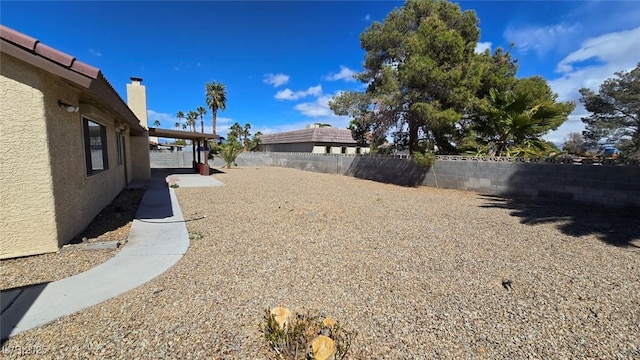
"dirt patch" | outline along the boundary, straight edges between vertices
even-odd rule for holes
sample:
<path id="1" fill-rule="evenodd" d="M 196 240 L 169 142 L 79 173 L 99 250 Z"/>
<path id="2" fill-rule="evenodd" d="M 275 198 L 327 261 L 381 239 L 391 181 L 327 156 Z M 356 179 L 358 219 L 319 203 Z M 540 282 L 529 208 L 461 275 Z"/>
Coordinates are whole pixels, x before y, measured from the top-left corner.
<path id="1" fill-rule="evenodd" d="M 98 214 L 85 230 L 71 241 L 71 244 L 76 244 L 84 242 L 113 241 L 119 241 L 122 245 L 126 242 L 132 223 L 140 203 L 144 194 L 144 190 L 140 189 L 125 189 L 107 206 Z"/>

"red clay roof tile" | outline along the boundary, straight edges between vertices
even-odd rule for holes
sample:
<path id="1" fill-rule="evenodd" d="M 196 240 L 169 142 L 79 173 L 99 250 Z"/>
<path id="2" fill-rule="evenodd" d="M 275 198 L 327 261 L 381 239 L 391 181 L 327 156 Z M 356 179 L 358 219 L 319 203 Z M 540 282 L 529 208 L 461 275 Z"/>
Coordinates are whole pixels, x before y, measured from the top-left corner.
<path id="1" fill-rule="evenodd" d="M 70 67 L 76 58 L 71 56 L 53 48 L 41 43 L 37 43 L 35 50 L 35 53 L 46 58 L 55 62 L 65 67 Z"/>
<path id="2" fill-rule="evenodd" d="M 67 54 L 43 44 L 37 40 L 0 24 L 0 37 L 4 44 L 8 44 L 11 49 L 16 48 L 21 49 L 19 56 L 26 56 L 20 59 L 39 59 L 34 65 L 47 71 L 53 71 L 60 76 L 73 81 L 85 88 L 96 96 L 108 106 L 121 115 L 125 121 L 131 125 L 132 133 L 139 134 L 144 134 L 145 130 L 140 124 L 139 120 L 136 116 L 101 72 L 100 70 L 87 64 L 80 62 L 73 57 Z M 82 75 L 85 78 L 89 78 L 88 82 L 82 81 L 78 82 L 78 75 Z M 57 72 L 58 67 L 65 69 L 66 74 Z M 5 52 L 4 46 L 1 51 Z"/>
<path id="3" fill-rule="evenodd" d="M 53 48 L 42 43 L 38 40 L 2 25 L 0 25 L 0 38 L 26 49 L 29 51 L 61 65 L 80 74 L 96 79 L 100 70 L 87 64 L 81 62 L 75 59 L 74 57 Z"/>
<path id="4" fill-rule="evenodd" d="M 100 71 L 100 70 L 94 67 L 84 63 L 76 60 L 72 63 L 71 69 L 75 71 L 95 79 L 96 78 L 97 78 Z"/>
<path id="5" fill-rule="evenodd" d="M 27 49 L 32 51 L 35 49 L 36 45 L 39 41 L 36 39 L 16 31 L 7 27 L 3 25 L 0 25 L 0 37 L 8 41 Z"/>

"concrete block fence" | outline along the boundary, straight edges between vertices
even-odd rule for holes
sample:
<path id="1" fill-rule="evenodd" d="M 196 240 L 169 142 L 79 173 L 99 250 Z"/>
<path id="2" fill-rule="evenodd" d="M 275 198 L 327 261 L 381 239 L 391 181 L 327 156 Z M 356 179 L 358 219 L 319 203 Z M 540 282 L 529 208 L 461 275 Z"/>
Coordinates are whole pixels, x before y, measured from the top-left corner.
<path id="1" fill-rule="evenodd" d="M 640 208 L 640 166 L 583 165 L 539 162 L 514 162 L 496 158 L 477 158 L 458 156 L 437 156 L 435 165 L 428 168 L 419 167 L 407 156 L 382 156 L 294 153 L 242 153 L 236 161 L 238 166 L 274 166 L 294 168 L 307 171 L 344 175 L 406 186 L 424 186 L 471 191 L 490 195 L 515 196 L 539 199 L 556 200 L 599 205 L 618 208 Z M 221 168 L 224 164 L 219 158 L 210 162 L 213 168 Z M 188 157 L 187 161 L 176 159 L 190 165 L 191 155 L 182 155 Z M 152 164 L 159 164 L 152 154 Z"/>

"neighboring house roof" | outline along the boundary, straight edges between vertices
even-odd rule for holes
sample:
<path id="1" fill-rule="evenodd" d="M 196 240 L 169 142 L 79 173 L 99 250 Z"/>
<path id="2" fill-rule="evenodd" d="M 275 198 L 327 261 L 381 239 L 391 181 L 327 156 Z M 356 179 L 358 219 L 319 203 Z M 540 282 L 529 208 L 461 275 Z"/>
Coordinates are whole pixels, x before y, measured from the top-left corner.
<path id="1" fill-rule="evenodd" d="M 339 129 L 335 128 L 319 127 L 279 133 L 264 135 L 260 135 L 261 144 L 276 144 L 299 143 L 306 143 L 310 142 L 315 143 L 329 143 L 352 144 L 358 144 L 352 137 L 351 131 L 347 129 Z"/>
<path id="2" fill-rule="evenodd" d="M 146 131 L 140 124 L 139 120 L 115 90 L 99 69 L 79 61 L 76 58 L 43 44 L 38 40 L 0 24 L 0 51 L 62 78 L 81 89 L 81 102 L 91 104 L 98 104 L 125 120 L 130 127 L 132 134 L 139 135 Z"/>

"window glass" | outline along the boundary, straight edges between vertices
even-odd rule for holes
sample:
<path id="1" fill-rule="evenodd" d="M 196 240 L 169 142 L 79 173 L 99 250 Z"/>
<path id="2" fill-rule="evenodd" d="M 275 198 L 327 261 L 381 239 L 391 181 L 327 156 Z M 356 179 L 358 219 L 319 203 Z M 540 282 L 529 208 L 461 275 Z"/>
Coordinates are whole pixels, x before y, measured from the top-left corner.
<path id="1" fill-rule="evenodd" d="M 123 139 L 123 133 L 119 131 L 117 132 L 116 133 L 116 139 L 117 153 L 117 157 L 118 165 L 120 165 L 124 162 L 122 157 L 123 153 L 122 149 Z"/>
<path id="2" fill-rule="evenodd" d="M 85 153 L 87 172 L 88 175 L 92 175 L 98 172 L 108 169 L 107 147 L 106 136 L 106 127 L 85 118 L 83 119 L 85 143 Z"/>

